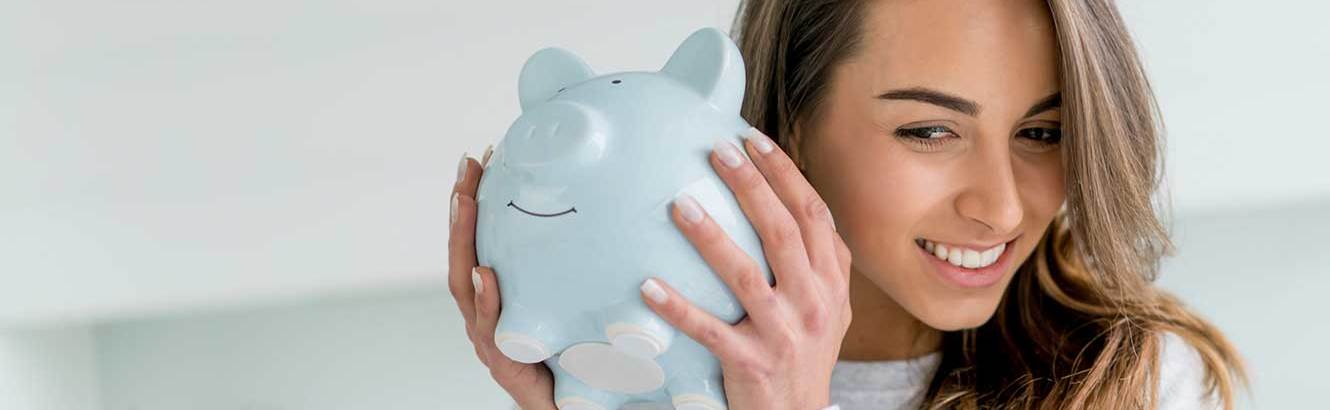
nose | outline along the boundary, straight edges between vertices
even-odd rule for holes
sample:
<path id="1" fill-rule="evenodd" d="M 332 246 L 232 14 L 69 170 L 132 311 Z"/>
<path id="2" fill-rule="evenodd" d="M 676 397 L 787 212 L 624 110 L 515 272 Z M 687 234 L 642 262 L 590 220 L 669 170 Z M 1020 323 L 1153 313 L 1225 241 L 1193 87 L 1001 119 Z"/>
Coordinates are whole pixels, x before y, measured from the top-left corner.
<path id="1" fill-rule="evenodd" d="M 502 144 L 505 152 L 503 159 L 505 166 L 524 168 L 537 168 L 558 164 L 583 164 L 599 160 L 604 153 L 608 132 L 607 125 L 595 110 L 578 103 L 569 101 L 555 101 L 540 105 L 520 116 L 509 129 Z"/>
<path id="2" fill-rule="evenodd" d="M 995 240 L 1009 238 L 1010 234 L 1018 229 L 1023 220 L 1024 211 L 1012 165 L 1012 158 L 1005 144 L 991 144 L 973 153 L 975 160 L 970 161 L 966 173 L 968 184 L 956 200 L 956 207 L 959 214 L 965 218 L 983 225 L 989 231 L 983 235 Z"/>

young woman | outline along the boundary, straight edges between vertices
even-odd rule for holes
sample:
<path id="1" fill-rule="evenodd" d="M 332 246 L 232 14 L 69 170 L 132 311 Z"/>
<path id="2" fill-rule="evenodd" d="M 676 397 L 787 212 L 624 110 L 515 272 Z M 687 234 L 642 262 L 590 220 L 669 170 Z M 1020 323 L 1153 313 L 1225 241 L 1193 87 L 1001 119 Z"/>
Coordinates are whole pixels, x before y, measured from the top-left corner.
<path id="1" fill-rule="evenodd" d="M 746 255 L 731 246 L 710 220 L 687 200 L 675 201 L 673 220 L 735 292 L 750 315 L 735 326 L 708 316 L 659 280 L 649 280 L 641 287 L 648 306 L 720 357 L 730 409 L 816 409 L 835 404 L 844 409 L 951 408 L 1229 408 L 1244 379 L 1239 357 L 1219 331 L 1152 284 L 1160 260 L 1172 247 L 1151 200 L 1159 180 L 1162 141 L 1153 97 L 1131 40 L 1111 0 L 1021 1 L 927 0 L 753 0 L 741 5 L 734 30 L 747 64 L 748 88 L 742 115 L 757 129 L 742 147 L 719 145 L 711 159 L 717 173 L 730 185 L 760 236 L 779 285 L 766 287 Z M 482 167 L 464 156 L 454 198 L 449 280 L 477 352 L 495 380 L 526 410 L 553 409 L 551 376 L 545 367 L 511 362 L 496 350 L 492 337 L 499 306 L 496 271 L 474 267 L 474 193 Z M 746 148 L 752 162 L 732 150 Z"/>

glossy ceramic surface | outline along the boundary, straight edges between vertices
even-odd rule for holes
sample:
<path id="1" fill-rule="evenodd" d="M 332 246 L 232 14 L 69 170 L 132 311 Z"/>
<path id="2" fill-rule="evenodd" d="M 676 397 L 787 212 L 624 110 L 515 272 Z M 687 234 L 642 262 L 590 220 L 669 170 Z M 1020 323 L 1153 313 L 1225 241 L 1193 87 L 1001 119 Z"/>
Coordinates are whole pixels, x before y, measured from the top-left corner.
<path id="1" fill-rule="evenodd" d="M 615 409 L 624 403 L 647 401 L 673 403 L 677 408 L 724 409 L 718 361 L 705 349 L 667 324 L 642 302 L 638 287 L 647 277 L 661 277 L 699 307 L 734 324 L 745 315 L 738 301 L 671 221 L 671 201 L 680 194 L 688 192 L 771 277 L 757 236 L 729 190 L 708 162 L 713 143 L 721 138 L 742 147 L 741 137 L 750 127 L 738 114 L 745 84 L 743 61 L 736 46 L 720 30 L 702 29 L 689 36 L 659 72 L 627 72 L 596 75 L 581 59 L 567 51 L 551 47 L 535 53 L 524 66 L 518 83 L 522 113 L 495 147 L 478 189 L 477 252 L 480 263 L 496 270 L 503 304 L 495 341 L 510 359 L 531 363 L 544 360 L 556 376 L 556 401 L 562 409 Z"/>

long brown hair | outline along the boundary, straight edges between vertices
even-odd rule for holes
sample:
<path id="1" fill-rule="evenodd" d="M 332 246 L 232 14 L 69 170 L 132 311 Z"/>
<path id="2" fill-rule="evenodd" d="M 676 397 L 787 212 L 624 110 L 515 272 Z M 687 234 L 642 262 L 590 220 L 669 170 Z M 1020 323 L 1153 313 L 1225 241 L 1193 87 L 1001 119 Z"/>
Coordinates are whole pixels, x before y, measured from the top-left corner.
<path id="1" fill-rule="evenodd" d="M 1131 39 L 1112 0 L 1051 0 L 1047 1 L 1058 37 L 1063 108 L 1064 148 L 1067 200 L 1031 257 L 1018 270 L 993 319 L 978 328 L 943 333 L 941 360 L 922 402 L 927 408 L 1152 408 L 1156 406 L 1163 333 L 1177 334 L 1198 352 L 1205 367 L 1208 390 L 1231 409 L 1236 388 L 1246 380 L 1239 356 L 1220 331 L 1187 309 L 1177 299 L 1153 285 L 1161 257 L 1173 253 L 1173 245 L 1157 213 L 1168 210 L 1151 200 L 1161 180 L 1163 138 L 1157 105 Z M 798 158 L 800 140 L 817 118 L 834 67 L 859 49 L 866 2 L 859 0 L 745 0 L 740 4 L 733 31 L 745 59 L 748 81 L 742 116 Z"/>

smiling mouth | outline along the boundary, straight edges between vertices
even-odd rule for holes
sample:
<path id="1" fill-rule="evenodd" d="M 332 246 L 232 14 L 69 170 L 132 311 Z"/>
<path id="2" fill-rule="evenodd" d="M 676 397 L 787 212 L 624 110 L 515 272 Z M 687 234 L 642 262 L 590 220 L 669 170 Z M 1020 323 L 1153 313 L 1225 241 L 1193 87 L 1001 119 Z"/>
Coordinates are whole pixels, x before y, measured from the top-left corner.
<path id="1" fill-rule="evenodd" d="M 516 205 L 511 200 L 506 206 L 512 207 L 520 211 L 529 215 L 540 217 L 554 217 L 570 213 L 577 213 L 575 206 L 569 209 L 561 212 L 549 214 L 536 213 L 528 211 Z"/>

